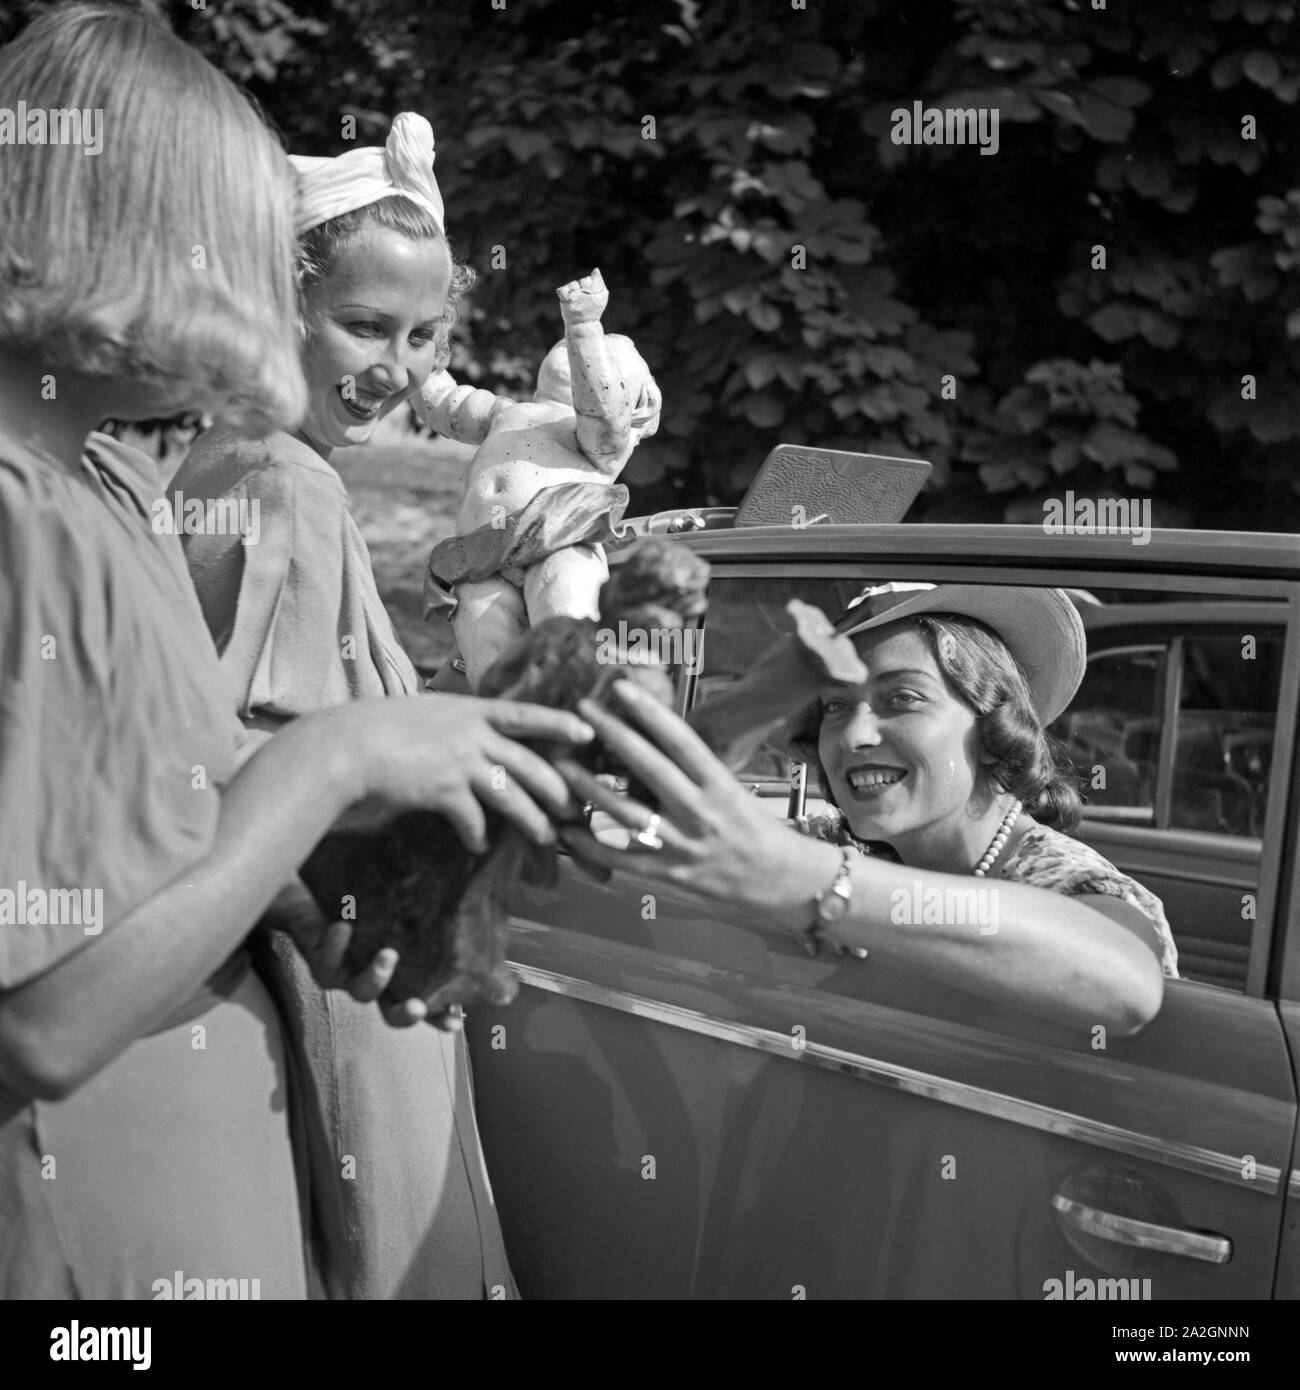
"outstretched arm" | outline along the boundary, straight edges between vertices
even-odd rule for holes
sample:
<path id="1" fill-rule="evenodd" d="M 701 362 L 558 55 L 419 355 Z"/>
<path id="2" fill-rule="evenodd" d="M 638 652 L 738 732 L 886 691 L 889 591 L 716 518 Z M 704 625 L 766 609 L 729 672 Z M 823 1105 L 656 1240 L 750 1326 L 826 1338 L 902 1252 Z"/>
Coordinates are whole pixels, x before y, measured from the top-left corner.
<path id="1" fill-rule="evenodd" d="M 599 270 L 557 289 L 565 325 L 579 448 L 594 466 L 614 477 L 621 467 L 630 441 L 632 405 L 624 381 L 608 347 L 600 320 L 608 301 L 608 293 Z"/>
<path id="2" fill-rule="evenodd" d="M 465 385 L 459 385 L 447 371 L 443 370 L 430 376 L 424 387 L 410 397 L 410 402 L 421 424 L 459 442 L 477 445 L 485 440 L 497 418 L 498 413 L 516 404 L 512 398 Z"/>
<path id="3" fill-rule="evenodd" d="M 485 808 L 500 811 L 535 840 L 551 836 L 546 816 L 561 817 L 569 806 L 564 784 L 547 762 L 514 738 L 558 738 L 580 743 L 586 731 L 571 714 L 509 701 L 489 701 L 443 695 L 404 699 L 375 698 L 297 718 L 258 749 L 224 788 L 215 836 L 205 855 L 124 913 L 120 920 L 42 973 L 0 994 L 0 1087 L 40 1099 L 62 1099 L 158 1023 L 229 955 L 282 890 L 313 846 L 347 808 L 393 811 L 423 807 L 445 815 L 476 854 L 487 850 Z M 21 797 L 20 787 L 0 785 L 0 796 Z M 497 773 L 505 770 L 505 786 L 498 790 Z"/>
<path id="4" fill-rule="evenodd" d="M 827 940 L 898 964 L 981 997 L 1087 1029 L 1099 1024 L 1121 1036 L 1132 1036 L 1157 1015 L 1163 998 L 1163 977 L 1153 933 L 1138 910 L 1099 895 L 1068 897 L 1023 883 L 996 880 L 997 921 L 992 933 L 967 921 L 896 925 L 899 894 L 908 902 L 917 889 L 969 891 L 976 879 L 864 858 L 851 866 L 852 894 L 847 913 L 825 933 Z M 772 932 L 798 934 L 811 923 L 814 894 L 831 883 L 840 862 L 839 849 L 798 835 L 765 813 L 684 722 L 626 680 L 612 687 L 627 724 L 588 700 L 578 705 L 609 752 L 657 796 L 659 852 L 613 849 L 594 840 L 584 828 L 563 828 L 560 836 L 573 852 L 601 869 L 623 868 L 739 910 L 741 920 Z M 650 811 L 609 791 L 569 758 L 556 763 L 575 793 L 635 832 L 645 829 Z"/>

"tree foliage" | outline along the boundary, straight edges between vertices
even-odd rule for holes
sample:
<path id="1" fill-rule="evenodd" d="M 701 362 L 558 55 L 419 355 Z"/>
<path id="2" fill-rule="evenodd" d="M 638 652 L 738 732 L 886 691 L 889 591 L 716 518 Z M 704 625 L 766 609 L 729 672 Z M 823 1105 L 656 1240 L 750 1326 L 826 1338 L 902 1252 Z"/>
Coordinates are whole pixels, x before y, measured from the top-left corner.
<path id="1" fill-rule="evenodd" d="M 345 116 L 362 142 L 380 142 L 395 110 L 419 109 L 434 122 L 453 243 L 481 274 L 453 367 L 487 386 L 522 389 L 560 328 L 553 286 L 598 264 L 613 292 L 606 326 L 635 337 L 665 392 L 663 426 L 628 468 L 640 506 L 733 501 L 778 440 L 924 456 L 937 466 L 923 510 L 936 519 L 1040 519 L 1043 498 L 1064 492 L 1153 497 L 1158 521 L 1208 526 L 1295 528 L 1300 508 L 1300 23 L 1293 0 L 809 0 L 506 0 L 279 0 L 169 0 L 175 28 L 251 90 L 296 151 L 342 151 Z M 1000 114 L 999 150 L 892 143 L 892 112 L 920 100 L 928 107 L 992 108 Z"/>

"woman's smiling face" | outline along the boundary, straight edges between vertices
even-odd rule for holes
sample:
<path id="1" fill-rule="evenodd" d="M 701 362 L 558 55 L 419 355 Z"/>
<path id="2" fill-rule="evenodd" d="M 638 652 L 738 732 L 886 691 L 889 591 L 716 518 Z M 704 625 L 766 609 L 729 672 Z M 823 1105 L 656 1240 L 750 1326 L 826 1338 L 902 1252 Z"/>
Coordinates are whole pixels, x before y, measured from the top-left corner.
<path id="1" fill-rule="evenodd" d="M 299 430 L 326 457 L 332 449 L 366 442 L 379 422 L 424 383 L 432 369 L 437 351 L 436 336 L 450 288 L 453 266 L 444 240 L 414 240 L 389 228 L 368 225 L 340 248 L 327 275 L 307 288 L 305 310 L 308 334 L 303 363 L 309 390 L 309 410 Z"/>
<path id="2" fill-rule="evenodd" d="M 909 850 L 926 842 L 945 842 L 957 838 L 973 814 L 983 814 L 992 795 L 980 770 L 988 756 L 982 752 L 977 715 L 946 680 L 925 635 L 913 627 L 893 623 L 860 636 L 854 643 L 869 675 L 861 686 L 830 685 L 822 690 L 818 750 L 831 792 L 858 839 L 888 842 L 906 862 L 916 862 Z"/>

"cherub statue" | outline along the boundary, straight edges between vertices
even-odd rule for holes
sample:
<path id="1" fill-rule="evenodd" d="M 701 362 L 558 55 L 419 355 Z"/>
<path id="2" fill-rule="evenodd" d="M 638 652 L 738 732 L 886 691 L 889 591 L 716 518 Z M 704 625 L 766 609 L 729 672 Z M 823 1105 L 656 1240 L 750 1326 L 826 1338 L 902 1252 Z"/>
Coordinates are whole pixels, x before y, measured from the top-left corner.
<path id="1" fill-rule="evenodd" d="M 599 589 L 609 574 L 602 542 L 613 538 L 629 498 L 627 488 L 615 482 L 637 444 L 657 430 L 662 396 L 645 362 L 627 337 L 605 334 L 600 320 L 610 298 L 598 269 L 557 289 L 566 335 L 542 360 L 533 401 L 520 401 L 458 384 L 445 370 L 433 376 L 411 402 L 422 422 L 448 437 L 477 445 L 454 535 L 432 549 L 425 584 L 425 616 L 449 609 L 470 689 L 477 690 L 486 670 L 532 624 L 557 616 L 597 618 Z"/>

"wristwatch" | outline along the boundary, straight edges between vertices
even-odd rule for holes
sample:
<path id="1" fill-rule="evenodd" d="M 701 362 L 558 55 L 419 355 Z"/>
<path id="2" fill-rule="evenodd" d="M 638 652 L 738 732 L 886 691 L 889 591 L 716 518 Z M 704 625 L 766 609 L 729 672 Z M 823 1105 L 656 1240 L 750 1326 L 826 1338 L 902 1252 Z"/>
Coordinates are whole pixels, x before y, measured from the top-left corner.
<path id="1" fill-rule="evenodd" d="M 803 935 L 805 949 L 811 957 L 817 955 L 822 941 L 822 933 L 829 927 L 843 919 L 848 911 L 852 895 L 851 869 L 852 851 L 847 847 L 841 847 L 841 863 L 830 885 L 814 894 L 814 920 Z"/>

